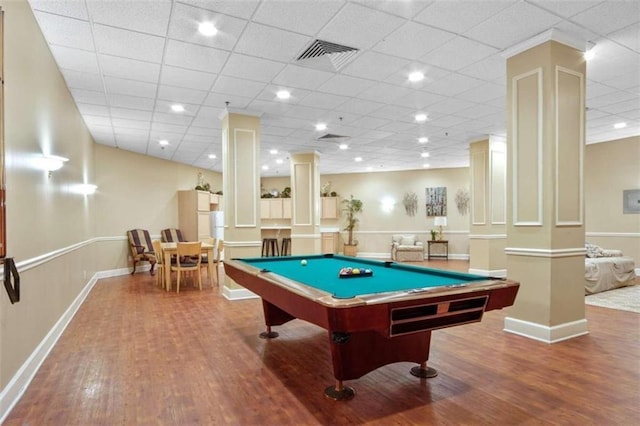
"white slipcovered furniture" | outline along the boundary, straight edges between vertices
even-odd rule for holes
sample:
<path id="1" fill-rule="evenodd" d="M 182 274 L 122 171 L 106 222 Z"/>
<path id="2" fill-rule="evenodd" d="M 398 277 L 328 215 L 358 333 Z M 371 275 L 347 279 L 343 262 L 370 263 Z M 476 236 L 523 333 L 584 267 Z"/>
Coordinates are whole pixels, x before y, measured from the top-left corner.
<path id="1" fill-rule="evenodd" d="M 598 246 L 587 243 L 585 247 L 587 251 L 585 262 L 585 294 L 592 294 L 634 284 L 636 276 L 634 259 L 625 255 L 619 250 L 604 249 Z"/>
<path id="2" fill-rule="evenodd" d="M 424 244 L 416 239 L 415 235 L 403 235 L 397 234 L 392 236 L 391 256 L 391 260 L 400 262 L 407 261 L 424 261 Z"/>

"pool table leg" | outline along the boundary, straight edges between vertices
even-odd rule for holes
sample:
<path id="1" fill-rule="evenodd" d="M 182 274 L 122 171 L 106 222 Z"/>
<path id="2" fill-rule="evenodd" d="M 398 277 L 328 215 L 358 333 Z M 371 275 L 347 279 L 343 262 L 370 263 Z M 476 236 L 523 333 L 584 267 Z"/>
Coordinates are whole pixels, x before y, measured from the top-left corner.
<path id="1" fill-rule="evenodd" d="M 348 400 L 352 399 L 355 395 L 355 390 L 348 386 L 344 386 L 342 380 L 336 380 L 336 385 L 325 388 L 324 393 L 326 397 L 337 401 Z"/>
<path id="2" fill-rule="evenodd" d="M 427 366 L 427 361 L 424 361 L 418 366 L 411 368 L 410 373 L 415 376 L 421 378 L 432 378 L 438 375 L 438 371 L 433 368 Z"/>
<path id="3" fill-rule="evenodd" d="M 269 325 L 267 325 L 267 329 L 266 331 L 259 334 L 259 337 L 263 339 L 277 338 L 279 335 L 279 333 L 271 330 L 271 326 Z"/>

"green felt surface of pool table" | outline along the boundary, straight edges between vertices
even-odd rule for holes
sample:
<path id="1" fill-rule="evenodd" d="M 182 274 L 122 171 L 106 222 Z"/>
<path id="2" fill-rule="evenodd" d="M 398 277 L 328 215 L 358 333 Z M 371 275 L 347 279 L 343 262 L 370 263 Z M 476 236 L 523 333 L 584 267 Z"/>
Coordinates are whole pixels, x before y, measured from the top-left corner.
<path id="1" fill-rule="evenodd" d="M 487 277 L 437 269 L 420 267 L 398 263 L 363 259 L 336 255 L 310 255 L 304 256 L 269 257 L 236 259 L 259 269 L 268 271 L 298 282 L 332 294 L 335 298 L 352 298 L 360 295 L 438 287 L 461 285 L 471 282 L 487 280 Z M 368 276 L 341 278 L 339 274 L 340 268 L 349 267 L 364 269 L 370 269 L 374 275 Z M 306 266 L 301 264 L 301 260 L 306 260 Z"/>

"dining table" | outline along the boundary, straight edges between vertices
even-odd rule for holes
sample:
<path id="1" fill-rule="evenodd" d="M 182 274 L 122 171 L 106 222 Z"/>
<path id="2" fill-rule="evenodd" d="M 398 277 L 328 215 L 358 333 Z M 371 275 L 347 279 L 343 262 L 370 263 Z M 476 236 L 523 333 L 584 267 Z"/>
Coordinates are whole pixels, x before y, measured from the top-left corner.
<path id="1" fill-rule="evenodd" d="M 177 254 L 177 242 L 165 242 L 160 244 L 163 252 L 165 288 L 169 291 L 171 290 L 171 260 L 172 256 Z M 203 242 L 201 244 L 201 253 L 207 255 L 208 276 L 211 284 L 213 284 L 214 264 L 215 264 L 214 253 L 214 244 Z"/>

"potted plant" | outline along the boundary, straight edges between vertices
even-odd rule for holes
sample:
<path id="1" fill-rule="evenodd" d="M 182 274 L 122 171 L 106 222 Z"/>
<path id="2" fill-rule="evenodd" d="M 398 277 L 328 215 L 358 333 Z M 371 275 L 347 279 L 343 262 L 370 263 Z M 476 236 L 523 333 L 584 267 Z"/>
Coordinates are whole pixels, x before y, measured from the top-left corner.
<path id="1" fill-rule="evenodd" d="M 353 241 L 353 231 L 358 221 L 357 214 L 361 212 L 363 204 L 361 200 L 354 198 L 352 194 L 349 199 L 342 200 L 343 206 L 342 210 L 345 215 L 346 221 L 346 225 L 344 229 L 348 234 L 348 240 L 344 245 L 343 254 L 349 256 L 356 256 L 357 250 L 357 241 Z"/>

